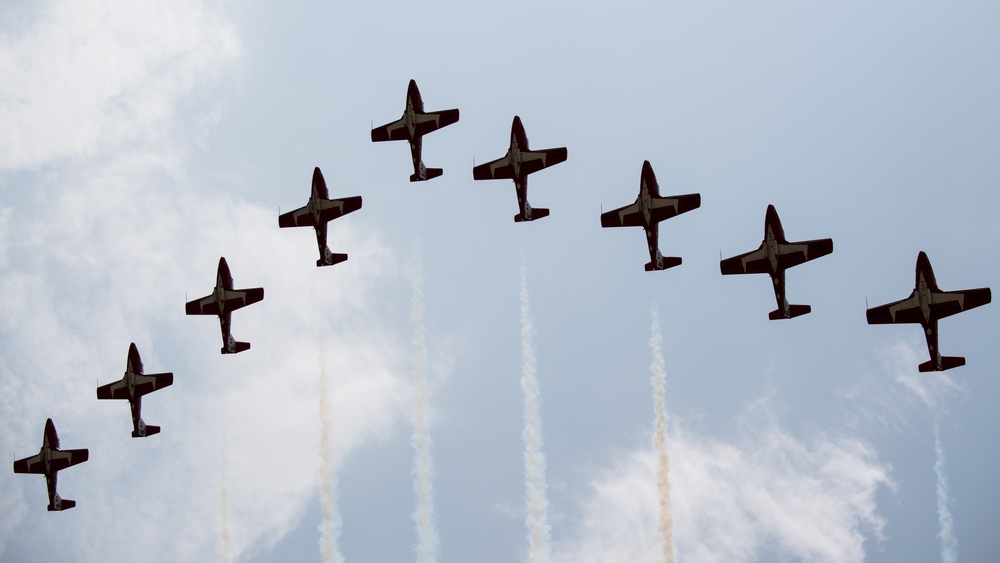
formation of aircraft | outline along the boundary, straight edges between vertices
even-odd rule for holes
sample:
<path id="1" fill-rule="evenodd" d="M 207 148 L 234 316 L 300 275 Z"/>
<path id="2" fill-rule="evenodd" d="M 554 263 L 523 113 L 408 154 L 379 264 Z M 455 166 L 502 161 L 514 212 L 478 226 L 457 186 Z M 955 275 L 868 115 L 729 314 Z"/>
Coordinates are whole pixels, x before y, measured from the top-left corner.
<path id="1" fill-rule="evenodd" d="M 160 426 L 146 425 L 141 417 L 141 404 L 142 396 L 162 388 L 169 386 L 173 383 L 173 373 L 144 374 L 143 365 L 135 343 L 131 343 L 128 353 L 125 373 L 121 380 L 97 388 L 97 399 L 118 399 L 129 400 L 133 425 L 132 438 L 151 436 L 160 432 Z"/>
<path id="2" fill-rule="evenodd" d="M 722 275 L 766 273 L 770 275 L 777 304 L 777 309 L 769 313 L 769 319 L 773 320 L 793 318 L 811 312 L 811 306 L 807 305 L 789 304 L 785 290 L 785 270 L 809 261 L 833 253 L 833 242 L 830 238 L 795 242 L 789 242 L 785 237 L 780 219 L 773 205 L 769 205 L 765 214 L 764 239 L 758 249 L 719 261 Z"/>
<path id="3" fill-rule="evenodd" d="M 251 347 L 250 343 L 237 341 L 231 336 L 231 316 L 232 312 L 262 300 L 264 296 L 263 288 L 233 289 L 233 279 L 226 261 L 223 256 L 219 261 L 216 286 L 212 293 L 207 296 L 186 302 L 186 315 L 217 315 L 220 321 L 223 343 L 221 354 L 239 353 Z"/>
<path id="4" fill-rule="evenodd" d="M 474 167 L 473 176 L 475 180 L 499 179 L 510 179 L 514 181 L 520 212 L 514 216 L 514 222 L 530 221 L 542 218 L 549 215 L 549 208 L 532 208 L 527 200 L 527 185 L 528 175 L 567 160 L 567 149 L 563 147 L 531 151 L 529 147 L 528 140 L 519 116 L 515 116 L 512 124 L 509 149 L 503 157 Z"/>
<path id="5" fill-rule="evenodd" d="M 443 175 L 443 168 L 426 168 L 422 160 L 422 136 L 459 121 L 459 109 L 451 109 L 435 112 L 425 112 L 423 102 L 415 81 L 411 79 L 408 86 L 404 111 L 400 119 L 371 129 L 371 142 L 405 140 L 409 142 L 414 173 L 410 177 L 411 182 L 424 181 Z"/>
<path id="6" fill-rule="evenodd" d="M 18 460 L 13 463 L 13 473 L 24 473 L 41 474 L 45 475 L 49 501 L 47 511 L 60 511 L 72 508 L 77 504 L 74 500 L 62 499 L 57 492 L 57 475 L 59 471 L 87 461 L 89 456 L 89 449 L 60 450 L 58 436 L 53 422 L 50 417 L 45 423 L 42 445 L 38 454 Z"/>
<path id="7" fill-rule="evenodd" d="M 673 196 L 660 196 L 658 183 L 650 163 L 647 159 L 643 164 L 641 173 L 639 193 L 634 203 L 601 214 L 601 227 L 644 227 L 650 260 L 645 266 L 646 271 L 667 269 L 682 264 L 682 257 L 663 257 L 658 247 L 658 228 L 660 222 L 700 207 L 702 198 L 699 193 Z"/>
<path id="8" fill-rule="evenodd" d="M 915 287 L 908 298 L 867 309 L 866 314 L 868 324 L 919 323 L 923 328 L 930 357 L 928 361 L 920 364 L 918 368 L 920 372 L 943 371 L 966 364 L 965 358 L 956 356 L 942 356 L 938 346 L 938 321 L 952 315 L 987 304 L 991 302 L 991 290 L 987 288 L 947 291 L 940 290 L 927 255 L 922 251 L 918 254 L 915 271 Z"/>
<path id="9" fill-rule="evenodd" d="M 866 310 L 868 324 L 919 323 L 924 329 L 930 360 L 919 365 L 919 372 L 942 371 L 966 364 L 964 357 L 941 356 L 938 346 L 938 320 L 991 302 L 990 288 L 949 291 L 939 290 L 926 253 L 918 253 L 915 288 L 908 298 Z M 778 308 L 768 314 L 770 320 L 789 319 L 811 312 L 810 305 L 788 304 L 785 288 L 785 270 L 833 252 L 832 238 L 788 242 L 774 206 L 769 204 L 765 216 L 764 239 L 758 249 L 719 261 L 722 275 L 765 273 L 770 275 Z M 650 161 L 643 162 L 638 195 L 634 203 L 601 214 L 601 227 L 643 227 L 651 262 L 645 264 L 645 271 L 665 270 L 681 264 L 682 258 L 661 255 L 658 242 L 659 222 L 701 207 L 700 193 L 662 197 Z M 567 147 L 531 150 L 520 117 L 515 115 L 511 128 L 510 145 L 504 157 L 473 167 L 473 180 L 513 179 L 519 206 L 514 222 L 532 221 L 549 215 L 549 208 L 532 208 L 527 199 L 528 175 L 567 160 Z M 411 182 L 428 180 L 442 175 L 442 168 L 427 168 L 422 161 L 422 136 L 459 121 L 459 109 L 426 112 L 415 81 L 410 79 L 403 116 L 399 120 L 371 129 L 372 142 L 399 140 L 409 141 L 414 171 Z M 319 255 L 316 267 L 336 265 L 348 259 L 347 253 L 332 253 L 327 244 L 327 223 L 362 208 L 361 195 L 331 200 L 320 167 L 314 168 L 311 194 L 306 205 L 278 216 L 279 228 L 314 227 Z M 231 334 L 231 312 L 263 300 L 263 288 L 235 289 L 226 259 L 219 258 L 216 285 L 211 294 L 186 303 L 186 315 L 218 315 L 223 339 L 222 354 L 235 354 L 249 349 L 251 343 L 236 341 Z M 160 433 L 160 426 L 146 425 L 141 417 L 141 396 L 173 384 L 173 373 L 145 374 L 136 344 L 131 343 L 122 380 L 97 387 L 97 398 L 129 400 L 133 425 L 132 438 L 145 437 Z M 62 450 L 51 417 L 46 422 L 42 445 L 37 455 L 14 461 L 13 472 L 45 474 L 49 498 L 48 511 L 60 511 L 75 507 L 76 501 L 60 498 L 56 490 L 58 471 L 89 460 L 88 449 Z"/>
<path id="10" fill-rule="evenodd" d="M 362 207 L 362 196 L 356 196 L 339 199 L 330 199 L 326 184 L 320 168 L 315 167 L 312 182 L 312 191 L 306 206 L 280 215 L 278 219 L 279 228 L 300 227 L 314 227 L 320 257 L 316 263 L 316 267 L 329 266 L 348 260 L 347 253 L 332 253 L 327 245 L 327 223 L 344 215 L 354 212 Z"/>

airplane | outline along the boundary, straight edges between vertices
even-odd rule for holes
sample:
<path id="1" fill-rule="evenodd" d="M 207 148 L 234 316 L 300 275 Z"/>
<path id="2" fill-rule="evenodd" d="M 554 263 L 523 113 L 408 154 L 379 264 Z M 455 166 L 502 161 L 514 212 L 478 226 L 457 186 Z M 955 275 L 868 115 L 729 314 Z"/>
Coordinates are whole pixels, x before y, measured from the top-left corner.
<path id="1" fill-rule="evenodd" d="M 62 470 L 74 465 L 88 461 L 89 449 L 59 450 L 59 439 L 51 417 L 46 422 L 43 437 L 43 443 L 37 455 L 18 460 L 13 463 L 13 472 L 22 473 L 45 474 L 49 500 L 47 511 L 60 511 L 72 508 L 77 504 L 74 500 L 62 499 L 57 492 L 57 473 Z"/>
<path id="2" fill-rule="evenodd" d="M 867 309 L 866 314 L 868 324 L 920 323 L 923 328 L 929 353 L 931 359 L 919 365 L 919 372 L 942 371 L 963 365 L 967 362 L 964 357 L 941 356 L 938 347 L 938 320 L 991 302 L 991 291 L 988 287 L 982 288 L 952 291 L 941 291 L 938 286 L 930 262 L 922 250 L 918 255 L 916 264 L 915 289 L 906 299 Z"/>
<path id="3" fill-rule="evenodd" d="M 473 167 L 474 180 L 499 179 L 510 179 L 514 181 L 520 212 L 514 216 L 514 222 L 530 221 L 542 218 L 549 215 L 549 208 L 532 208 L 527 200 L 527 178 L 530 174 L 567 160 L 567 149 L 564 147 L 531 151 L 519 116 L 515 116 L 512 125 L 510 141 L 510 147 L 505 156 L 493 161 Z"/>
<path id="4" fill-rule="evenodd" d="M 251 348 L 250 343 L 235 341 L 230 332 L 232 312 L 262 300 L 264 296 L 264 288 L 238 289 L 233 289 L 233 280 L 226 260 L 223 256 L 219 262 L 216 286 L 212 294 L 186 303 L 186 315 L 219 315 L 223 341 L 222 354 L 238 353 Z"/>
<path id="5" fill-rule="evenodd" d="M 422 160 L 422 136 L 459 121 L 459 109 L 451 109 L 435 112 L 425 112 L 422 99 L 415 81 L 411 79 L 408 86 L 404 111 L 400 119 L 372 129 L 371 138 L 373 142 L 404 140 L 409 141 L 414 172 L 410 177 L 411 182 L 424 181 L 443 175 L 442 168 L 426 168 Z"/>
<path id="6" fill-rule="evenodd" d="M 131 343 L 127 358 L 126 370 L 123 377 L 120 381 L 97 387 L 97 399 L 124 399 L 129 401 L 132 415 L 133 428 L 132 437 L 134 438 L 150 436 L 160 432 L 160 426 L 146 425 L 141 417 L 141 400 L 144 395 L 171 385 L 173 381 L 173 373 L 144 374 L 142 362 L 135 343 Z"/>
<path id="7" fill-rule="evenodd" d="M 785 270 L 809 261 L 833 253 L 833 242 L 830 238 L 795 242 L 790 242 L 786 240 L 780 219 L 773 205 L 769 205 L 765 214 L 764 239 L 759 249 L 719 261 L 722 275 L 765 273 L 770 274 L 778 309 L 769 313 L 769 320 L 789 319 L 811 312 L 811 306 L 807 305 L 789 304 L 785 290 Z"/>
<path id="8" fill-rule="evenodd" d="M 340 199 L 330 199 L 325 181 L 319 167 L 315 167 L 314 171 L 311 194 L 306 206 L 280 215 L 278 221 L 280 228 L 297 227 L 314 227 L 320 256 L 316 263 L 317 267 L 334 265 L 347 260 L 349 255 L 341 253 L 332 253 L 327 245 L 327 223 L 342 216 L 362 208 L 362 196 L 356 196 Z"/>
<path id="9" fill-rule="evenodd" d="M 664 197 L 660 196 L 659 189 L 653 170 L 647 159 L 643 164 L 641 173 L 639 195 L 634 203 L 614 210 L 602 213 L 601 224 L 603 228 L 635 226 L 644 228 L 651 261 L 645 265 L 645 271 L 663 270 L 682 264 L 682 257 L 663 257 L 658 248 L 658 227 L 660 222 L 700 207 L 701 197 L 699 193 Z"/>

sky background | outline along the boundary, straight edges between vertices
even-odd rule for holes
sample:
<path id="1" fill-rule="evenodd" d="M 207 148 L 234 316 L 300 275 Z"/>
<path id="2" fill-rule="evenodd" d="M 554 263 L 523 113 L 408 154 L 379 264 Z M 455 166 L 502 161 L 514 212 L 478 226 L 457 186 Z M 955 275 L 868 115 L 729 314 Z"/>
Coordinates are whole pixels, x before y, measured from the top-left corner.
<path id="1" fill-rule="evenodd" d="M 320 392 L 328 398 L 343 555 L 350 562 L 414 559 L 412 409 L 414 270 L 422 271 L 440 562 L 525 560 L 519 275 L 524 260 L 534 324 L 554 562 L 658 561 L 650 310 L 658 306 L 662 326 L 675 542 L 680 561 L 933 561 L 941 556 L 934 429 L 938 425 L 959 560 L 983 561 L 999 553 L 1000 416 L 995 304 L 940 322 L 942 351 L 967 357 L 968 365 L 945 373 L 917 374 L 928 353 L 917 326 L 866 326 L 864 308 L 909 296 L 918 251 L 927 251 L 942 290 L 998 286 L 996 188 L 1000 179 L 1000 6 L 993 2 L 678 2 L 335 3 L 65 1 L 8 3 L 0 11 L 0 406 L 0 448 L 10 461 L 37 453 L 46 417 L 53 418 L 64 448 L 90 448 L 90 461 L 59 474 L 59 493 L 79 503 L 72 511 L 47 513 L 44 478 L 0 472 L 0 560 L 320 561 Z M 834 254 L 788 271 L 789 302 L 811 304 L 813 313 L 790 321 L 767 321 L 775 302 L 766 276 L 720 276 L 717 261 L 759 246 L 767 204 L 775 204 L 790 241 L 833 237 Z M 700 192 L 703 207 L 660 225 L 660 249 L 685 263 L 667 271 L 647 272 L 642 229 L 600 229 L 599 213 L 635 201 L 642 161 L 649 159 L 664 195 Z M 506 153 L 513 115 L 520 115 L 533 148 L 568 147 L 568 162 L 530 176 L 528 201 L 553 213 L 534 223 L 515 224 L 516 198 L 510 181 L 472 182 L 471 167 Z M 370 143 L 369 128 L 400 118 L 409 79 L 418 81 L 427 111 L 459 107 L 461 121 L 424 138 L 424 163 L 445 169 L 443 177 L 414 185 L 406 143 Z M 336 267 L 318 268 L 312 231 L 277 228 L 277 214 L 306 204 L 314 166 L 322 168 L 332 197 L 364 196 L 364 208 L 330 224 L 329 247 L 351 257 Z M 265 301 L 234 314 L 233 335 L 254 347 L 236 356 L 221 356 L 218 320 L 183 315 L 183 302 L 211 292 L 219 256 L 226 256 L 237 287 L 265 287 Z M 163 432 L 133 440 L 126 402 L 96 401 L 95 387 L 121 378 L 130 341 L 137 344 L 147 372 L 173 371 L 174 385 L 145 398 L 142 418 Z"/>

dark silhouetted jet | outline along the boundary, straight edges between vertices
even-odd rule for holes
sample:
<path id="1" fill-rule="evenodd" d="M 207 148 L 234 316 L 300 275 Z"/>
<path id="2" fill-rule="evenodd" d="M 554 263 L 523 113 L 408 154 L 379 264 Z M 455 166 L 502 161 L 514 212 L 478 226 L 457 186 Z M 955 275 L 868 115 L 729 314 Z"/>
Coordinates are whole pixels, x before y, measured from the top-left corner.
<path id="1" fill-rule="evenodd" d="M 918 323 L 923 327 L 930 358 L 930 360 L 919 365 L 919 372 L 942 371 L 964 365 L 966 358 L 941 356 L 938 346 L 938 320 L 991 302 L 991 290 L 987 288 L 951 291 L 941 291 L 938 286 L 930 262 L 922 250 L 918 255 L 916 264 L 915 287 L 910 296 L 905 299 L 880 306 L 867 309 L 866 314 L 868 324 Z"/>
<path id="2" fill-rule="evenodd" d="M 141 406 L 142 396 L 157 390 L 171 385 L 173 381 L 173 373 L 144 374 L 142 362 L 135 343 L 131 343 L 128 353 L 126 368 L 123 378 L 119 381 L 104 385 L 97 388 L 97 399 L 123 399 L 129 401 L 131 410 L 133 426 L 132 437 L 146 437 L 160 432 L 160 426 L 146 425 L 141 417 Z"/>
<path id="3" fill-rule="evenodd" d="M 220 321 L 223 343 L 221 354 L 238 353 L 250 349 L 250 343 L 235 341 L 231 334 L 231 312 L 260 301 L 264 298 L 264 288 L 238 289 L 233 289 L 233 280 L 224 256 L 219 261 L 216 286 L 212 294 L 186 303 L 186 315 L 218 315 Z"/>
<path id="4" fill-rule="evenodd" d="M 411 79 L 408 86 L 405 109 L 400 119 L 372 129 L 371 138 L 373 142 L 404 140 L 409 141 L 414 172 L 410 177 L 411 182 L 423 181 L 442 175 L 444 170 L 438 168 L 426 168 L 422 160 L 422 136 L 459 121 L 459 109 L 452 109 L 435 112 L 425 112 L 422 99 L 415 81 Z"/>
<path id="5" fill-rule="evenodd" d="M 317 267 L 333 265 L 347 260 L 349 256 L 345 253 L 332 253 L 327 245 L 327 223 L 342 216 L 362 208 L 362 196 L 356 196 L 340 199 L 329 199 L 328 190 L 320 168 L 316 167 L 313 175 L 311 195 L 306 206 L 280 215 L 278 219 L 279 227 L 283 228 L 294 227 L 313 227 L 315 231 L 320 258 L 315 262 Z"/>
<path id="6" fill-rule="evenodd" d="M 13 463 L 13 472 L 18 473 L 45 474 L 49 501 L 47 511 L 60 511 L 72 508 L 77 504 L 74 500 L 62 499 L 57 492 L 57 472 L 88 460 L 89 454 L 87 449 L 59 450 L 59 439 L 51 417 L 46 422 L 43 437 L 43 443 L 37 455 L 18 460 Z"/>

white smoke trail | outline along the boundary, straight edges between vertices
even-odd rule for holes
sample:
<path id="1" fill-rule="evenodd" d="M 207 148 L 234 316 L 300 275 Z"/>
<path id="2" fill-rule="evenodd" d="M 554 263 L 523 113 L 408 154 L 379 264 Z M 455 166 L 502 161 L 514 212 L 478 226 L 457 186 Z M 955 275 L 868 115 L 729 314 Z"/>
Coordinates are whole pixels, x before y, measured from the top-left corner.
<path id="1" fill-rule="evenodd" d="M 320 470 L 322 520 L 318 529 L 320 533 L 320 548 L 322 559 L 325 563 L 343 563 L 344 559 L 338 545 L 342 522 L 336 503 L 337 495 L 337 480 L 333 470 L 333 456 L 331 444 L 331 420 L 327 398 L 327 380 L 325 356 L 325 348 L 321 335 L 320 342 L 319 412 L 321 421 L 320 444 L 320 455 L 321 459 Z"/>
<path id="2" fill-rule="evenodd" d="M 438 539 L 434 521 L 432 475 L 431 440 L 427 422 L 429 404 L 427 383 L 425 371 L 426 357 L 422 263 L 419 257 L 419 252 L 415 252 L 416 260 L 414 266 L 412 282 L 413 297 L 411 319 L 413 331 L 414 356 L 414 392 L 413 429 L 411 440 L 414 450 L 413 478 L 416 497 L 416 507 L 412 515 L 417 529 L 418 542 L 416 548 L 418 563 L 434 563 L 437 558 Z"/>
<path id="3" fill-rule="evenodd" d="M 652 322 L 650 343 L 653 359 L 650 369 L 652 375 L 651 382 L 653 387 L 655 410 L 654 446 L 658 456 L 657 479 L 659 498 L 659 511 L 658 534 L 661 543 L 664 563 L 674 563 L 674 555 L 672 531 L 673 527 L 669 475 L 669 458 L 666 435 L 667 417 L 665 405 L 665 384 L 666 380 L 661 346 L 662 340 L 658 306 L 654 303 L 652 307 Z"/>
<path id="4" fill-rule="evenodd" d="M 529 562 L 534 563 L 548 563 L 550 556 L 550 528 L 547 517 L 548 501 L 546 495 L 545 458 L 542 449 L 542 435 L 540 411 L 540 393 L 536 376 L 536 370 L 533 346 L 533 323 L 530 312 L 528 295 L 526 266 L 522 250 L 520 274 L 521 335 L 522 339 L 522 376 L 521 383 L 525 405 L 523 438 L 525 445 L 525 469 L 527 506 L 526 525 L 528 530 L 529 550 Z"/>
<path id="5" fill-rule="evenodd" d="M 957 559 L 957 540 L 953 534 L 953 521 L 949 507 L 947 474 L 945 468 L 945 455 L 941 443 L 938 423 L 935 419 L 934 426 L 935 452 L 936 457 L 934 467 L 937 480 L 936 494 L 937 498 L 937 508 L 940 530 L 938 537 L 941 542 L 941 557 L 943 563 L 955 563 Z"/>
<path id="6" fill-rule="evenodd" d="M 225 432 L 222 436 L 221 459 L 221 476 L 220 511 L 221 533 L 220 550 L 221 560 L 225 563 L 231 562 L 230 551 L 230 532 L 228 518 L 227 460 Z"/>

